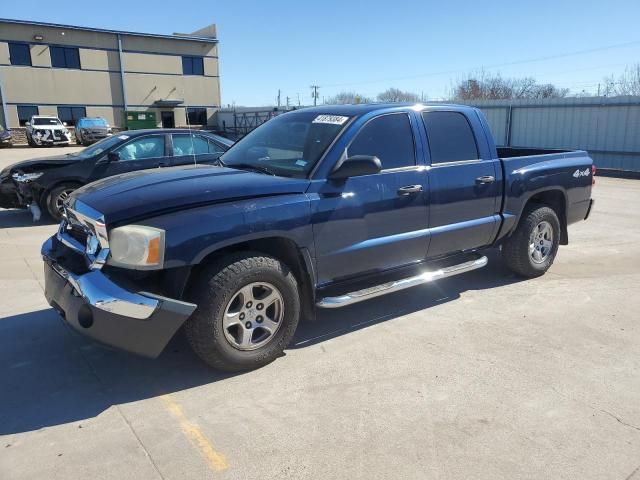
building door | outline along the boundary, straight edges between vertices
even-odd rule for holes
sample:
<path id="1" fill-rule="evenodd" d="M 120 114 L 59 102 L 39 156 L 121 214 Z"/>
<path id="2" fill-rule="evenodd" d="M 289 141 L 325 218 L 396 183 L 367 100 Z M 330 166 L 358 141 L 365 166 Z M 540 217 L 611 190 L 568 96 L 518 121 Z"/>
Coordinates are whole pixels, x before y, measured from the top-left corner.
<path id="1" fill-rule="evenodd" d="M 172 111 L 162 111 L 161 113 L 161 117 L 162 127 L 165 128 L 175 128 L 175 123 L 174 112 Z"/>

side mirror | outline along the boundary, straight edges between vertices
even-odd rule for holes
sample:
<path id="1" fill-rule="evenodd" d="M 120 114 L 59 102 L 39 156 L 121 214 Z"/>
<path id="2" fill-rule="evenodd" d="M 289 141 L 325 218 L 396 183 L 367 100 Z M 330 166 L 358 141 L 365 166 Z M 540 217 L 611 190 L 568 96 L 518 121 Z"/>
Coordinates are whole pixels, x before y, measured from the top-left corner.
<path id="1" fill-rule="evenodd" d="M 26 123 L 25 121 L 25 126 L 30 126 L 31 124 L 31 123 L 27 121 Z"/>
<path id="2" fill-rule="evenodd" d="M 108 153 L 107 158 L 109 162 L 116 162 L 120 160 L 120 154 L 117 152 L 116 152 L 113 151 Z"/>
<path id="3" fill-rule="evenodd" d="M 375 156 L 363 155 L 358 155 L 347 158 L 336 166 L 329 176 L 330 179 L 345 179 L 350 177 L 376 174 L 380 172 L 382 168 L 379 158 Z"/>

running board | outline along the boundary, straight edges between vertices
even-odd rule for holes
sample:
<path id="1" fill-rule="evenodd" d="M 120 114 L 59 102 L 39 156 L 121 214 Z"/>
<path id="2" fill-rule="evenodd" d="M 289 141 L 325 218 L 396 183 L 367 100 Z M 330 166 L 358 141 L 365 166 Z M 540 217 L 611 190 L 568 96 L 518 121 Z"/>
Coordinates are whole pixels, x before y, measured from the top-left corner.
<path id="1" fill-rule="evenodd" d="M 424 273 L 414 276 L 394 281 L 368 288 L 352 292 L 339 296 L 322 298 L 317 302 L 317 306 L 323 308 L 337 308 L 342 307 L 408 288 L 471 271 L 477 269 L 484 267 L 488 262 L 487 256 L 482 256 L 476 259 L 459 264 Z"/>

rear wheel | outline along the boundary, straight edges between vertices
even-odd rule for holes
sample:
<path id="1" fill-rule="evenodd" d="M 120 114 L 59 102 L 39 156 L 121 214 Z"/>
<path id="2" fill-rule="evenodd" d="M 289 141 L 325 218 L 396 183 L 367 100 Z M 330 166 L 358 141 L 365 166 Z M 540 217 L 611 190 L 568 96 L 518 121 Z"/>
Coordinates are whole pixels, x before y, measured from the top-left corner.
<path id="1" fill-rule="evenodd" d="M 254 252 L 242 252 L 228 257 L 206 268 L 191 287 L 190 296 L 198 307 L 185 325 L 186 336 L 195 353 L 209 365 L 219 370 L 232 371 L 250 370 L 267 364 L 280 356 L 294 335 L 300 316 L 300 302 L 297 283 L 293 274 L 285 264 L 275 258 Z"/>
<path id="2" fill-rule="evenodd" d="M 46 202 L 45 206 L 47 211 L 52 218 L 57 221 L 61 221 L 63 214 L 63 208 L 64 202 L 68 199 L 72 192 L 81 187 L 78 184 L 64 183 L 53 188 L 46 197 Z"/>
<path id="3" fill-rule="evenodd" d="M 503 259 L 509 268 L 518 274 L 527 277 L 535 277 L 543 275 L 552 265 L 558 250 L 561 228 L 557 215 L 553 209 L 543 205 L 534 205 L 526 209 L 520 222 L 515 232 L 504 244 L 502 250 Z"/>

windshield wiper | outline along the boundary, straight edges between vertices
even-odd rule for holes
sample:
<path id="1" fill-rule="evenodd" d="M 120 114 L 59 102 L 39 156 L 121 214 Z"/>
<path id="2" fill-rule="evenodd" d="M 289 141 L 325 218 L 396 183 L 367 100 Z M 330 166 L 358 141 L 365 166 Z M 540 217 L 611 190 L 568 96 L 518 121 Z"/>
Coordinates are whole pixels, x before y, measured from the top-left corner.
<path id="1" fill-rule="evenodd" d="M 245 170 L 251 170 L 256 171 L 260 173 L 263 173 L 274 176 L 278 176 L 274 172 L 266 167 L 258 165 L 246 163 L 240 163 L 236 164 L 225 165 L 230 168 L 235 168 Z"/>

